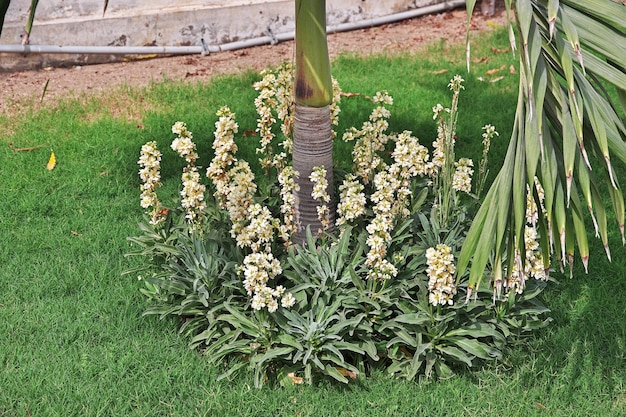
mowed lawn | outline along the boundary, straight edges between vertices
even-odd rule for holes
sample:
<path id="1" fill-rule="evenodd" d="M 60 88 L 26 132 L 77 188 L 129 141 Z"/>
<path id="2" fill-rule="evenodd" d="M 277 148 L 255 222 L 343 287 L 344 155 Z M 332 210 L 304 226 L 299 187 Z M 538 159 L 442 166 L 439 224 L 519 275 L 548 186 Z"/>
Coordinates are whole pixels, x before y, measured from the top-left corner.
<path id="1" fill-rule="evenodd" d="M 256 128 L 252 83 L 260 77 L 254 73 L 239 75 L 219 77 L 206 85 L 163 81 L 145 88 L 123 87 L 104 94 L 67 99 L 43 107 L 36 100 L 18 115 L 0 115 L 0 388 L 0 416 L 482 416 L 626 416 L 626 254 L 617 225 L 611 228 L 612 263 L 606 259 L 601 241 L 593 239 L 588 275 L 577 261 L 572 278 L 557 271 L 543 299 L 552 310 L 553 324 L 510 349 L 503 360 L 460 371 L 458 375 L 445 381 L 400 381 L 378 372 L 348 386 L 325 381 L 313 386 L 253 388 L 252 376 L 245 373 L 230 381 L 216 381 L 222 367 L 210 365 L 177 334 L 177 321 L 141 317 L 147 304 L 139 292 L 141 285 L 136 276 L 122 274 L 137 262 L 124 256 L 130 249 L 127 237 L 139 234 L 137 225 L 142 219 L 137 160 L 142 143 L 155 139 L 164 153 L 162 201 L 173 201 L 178 191 L 181 162 L 169 148 L 172 123 L 185 120 L 198 146 L 201 166 L 209 164 L 216 109 L 227 104 L 237 115 L 241 132 Z M 411 130 L 428 146 L 437 134 L 431 110 L 436 103 L 449 103 L 448 80 L 458 73 L 467 80 L 461 98 L 456 155 L 480 158 L 481 127 L 491 122 L 501 134 L 491 149 L 491 178 L 497 171 L 510 135 L 517 96 L 516 58 L 510 53 L 492 52 L 508 46 L 507 34 L 501 29 L 474 41 L 472 72 L 466 73 L 463 46 L 438 44 L 416 56 L 339 57 L 333 64 L 333 72 L 345 91 L 370 95 L 385 89 L 395 98 L 390 126 L 393 131 Z M 363 100 L 356 97 L 343 99 L 340 132 L 367 119 L 371 107 Z M 254 161 L 255 136 L 240 134 L 241 155 Z M 45 169 L 52 150 L 58 160 L 54 170 Z M 338 163 L 349 164 L 349 153 L 339 148 Z M 617 166 L 619 178 L 626 178 L 624 165 Z M 18 149 L 44 145 L 31 151 Z"/>

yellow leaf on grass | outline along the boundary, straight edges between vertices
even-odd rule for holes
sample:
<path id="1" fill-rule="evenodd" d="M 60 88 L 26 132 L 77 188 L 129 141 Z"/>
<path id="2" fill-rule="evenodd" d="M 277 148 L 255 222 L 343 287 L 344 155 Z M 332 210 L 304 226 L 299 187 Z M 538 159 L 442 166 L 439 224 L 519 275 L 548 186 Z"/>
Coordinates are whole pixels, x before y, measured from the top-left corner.
<path id="1" fill-rule="evenodd" d="M 48 162 L 46 167 L 48 170 L 52 170 L 55 168 L 56 164 L 56 157 L 53 151 L 52 151 Z"/>

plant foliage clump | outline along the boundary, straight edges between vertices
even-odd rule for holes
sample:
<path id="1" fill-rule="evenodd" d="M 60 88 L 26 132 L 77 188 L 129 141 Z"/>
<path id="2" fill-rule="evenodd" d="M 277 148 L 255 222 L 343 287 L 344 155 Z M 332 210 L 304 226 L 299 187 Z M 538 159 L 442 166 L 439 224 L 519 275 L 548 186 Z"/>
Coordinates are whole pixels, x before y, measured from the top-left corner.
<path id="1" fill-rule="evenodd" d="M 452 102 L 450 109 L 439 104 L 432 109 L 439 131 L 429 150 L 410 132 L 388 133 L 390 110 L 394 100 L 384 91 L 368 98 L 375 108 L 361 127 L 348 129 L 341 138 L 352 147 L 353 169 L 346 173 L 335 167 L 316 167 L 310 177 L 323 230 L 307 230 L 305 243 L 293 240 L 299 225 L 294 195 L 300 180 L 291 163 L 293 116 L 292 94 L 293 72 L 289 65 L 265 72 L 255 88 L 260 92 L 255 102 L 258 113 L 259 158 L 264 182 L 257 181 L 249 162 L 237 158 L 236 139 L 239 129 L 235 116 L 226 106 L 217 112 L 213 157 L 203 181 L 192 133 L 179 121 L 174 126 L 172 147 L 187 163 L 182 172 L 179 206 L 167 207 L 157 199 L 161 154 L 153 141 L 143 146 L 140 160 L 142 185 L 141 205 L 146 211 L 146 224 L 141 226 L 142 235 L 130 239 L 144 263 L 137 271 L 145 284 L 142 290 L 151 303 L 144 314 L 180 318 L 180 332 L 211 361 L 225 365 L 224 379 L 243 368 L 252 370 L 257 388 L 268 381 L 283 383 L 310 383 L 324 375 L 345 383 L 375 369 L 384 368 L 391 374 L 408 379 L 451 376 L 457 370 L 501 357 L 511 339 L 548 324 L 547 311 L 538 298 L 548 279 L 537 243 L 536 217 L 541 213 L 541 195 L 528 193 L 526 248 L 534 248 L 504 277 L 501 270 L 484 272 L 494 283 L 494 291 L 481 287 L 468 291 L 468 274 L 457 275 L 455 264 L 486 176 L 488 142 L 498 134 L 492 126 L 485 126 L 483 159 L 475 176 L 473 160 L 455 157 L 457 107 L 463 80 L 457 75 L 450 83 Z M 326 170 L 335 169 L 337 219 L 334 225 L 327 221 L 329 208 L 334 206 L 327 195 Z M 340 89 L 334 84 L 333 120 L 339 116 Z"/>

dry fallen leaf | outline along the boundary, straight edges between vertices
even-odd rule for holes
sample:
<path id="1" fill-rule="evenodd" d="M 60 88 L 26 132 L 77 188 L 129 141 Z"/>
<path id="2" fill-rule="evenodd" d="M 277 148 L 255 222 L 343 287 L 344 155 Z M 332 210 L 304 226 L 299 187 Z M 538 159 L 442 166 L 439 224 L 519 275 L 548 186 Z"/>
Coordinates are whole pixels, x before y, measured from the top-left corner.
<path id="1" fill-rule="evenodd" d="M 52 170 L 55 168 L 56 164 L 56 157 L 53 151 L 52 151 L 48 162 L 46 168 L 51 171 Z"/>
<path id="2" fill-rule="evenodd" d="M 515 67 L 513 66 L 515 65 L 510 65 L 509 70 L 510 73 L 512 74 L 516 74 L 517 72 Z"/>
<path id="3" fill-rule="evenodd" d="M 500 76 L 498 77 L 497 77 L 491 80 L 490 82 L 493 83 L 497 82 L 503 79 L 504 77 L 505 76 Z"/>
<path id="4" fill-rule="evenodd" d="M 448 72 L 448 70 L 446 69 L 442 69 L 440 70 L 434 71 L 430 71 L 431 74 L 436 75 L 444 74 Z"/>
<path id="5" fill-rule="evenodd" d="M 411 358 L 413 357 L 413 353 L 410 352 L 406 347 L 402 346 L 401 345 L 400 349 L 405 355 L 407 357 Z"/>
<path id="6" fill-rule="evenodd" d="M 301 377 L 297 377 L 294 372 L 291 372 L 286 375 L 291 379 L 291 381 L 295 384 L 303 384 L 303 378 Z"/>
<path id="7" fill-rule="evenodd" d="M 500 49 L 493 47 L 491 47 L 492 52 L 497 53 L 505 53 L 509 52 L 511 48 L 510 47 L 505 49 Z"/>
<path id="8" fill-rule="evenodd" d="M 11 142 L 10 144 L 9 142 L 9 147 L 12 151 L 17 152 L 27 152 L 38 149 L 42 148 L 46 145 L 40 145 L 29 147 L 20 147 L 18 148 L 14 147 L 13 142 Z"/>
<path id="9" fill-rule="evenodd" d="M 507 67 L 504 65 L 502 65 L 502 66 L 498 68 L 494 68 L 486 71 L 487 76 L 488 75 L 492 75 L 496 73 L 501 71 Z"/>
<path id="10" fill-rule="evenodd" d="M 351 371 L 345 368 L 341 367 L 336 367 L 336 368 L 339 372 L 339 373 L 345 377 L 348 377 L 354 380 L 358 379 L 357 378 L 357 373 L 353 371 Z"/>
<path id="11" fill-rule="evenodd" d="M 82 236 L 82 234 L 76 231 L 72 230 L 71 229 L 71 234 L 78 237 Z"/>

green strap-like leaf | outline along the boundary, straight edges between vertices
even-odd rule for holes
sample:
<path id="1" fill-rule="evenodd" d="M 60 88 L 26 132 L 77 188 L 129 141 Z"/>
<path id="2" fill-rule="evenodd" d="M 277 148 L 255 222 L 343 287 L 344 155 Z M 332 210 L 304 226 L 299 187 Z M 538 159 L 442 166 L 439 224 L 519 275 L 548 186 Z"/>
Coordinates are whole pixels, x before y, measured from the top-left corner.
<path id="1" fill-rule="evenodd" d="M 453 338 L 450 338 L 449 341 L 470 354 L 482 359 L 489 360 L 496 358 L 501 356 L 501 352 L 496 349 L 491 347 L 485 343 L 480 342 L 475 339 L 470 339 L 462 337 L 457 337 Z"/>
<path id="2" fill-rule="evenodd" d="M 472 365 L 471 357 L 469 356 L 462 350 L 453 346 L 437 346 L 437 349 L 444 354 L 449 356 L 458 361 L 465 363 L 469 367 L 473 366 Z"/>
<path id="3" fill-rule="evenodd" d="M 621 28 L 622 34 L 624 33 L 624 23 L 626 20 L 626 7 L 618 2 L 603 0 L 587 0 L 583 1 L 577 0 L 562 0 L 561 3 L 566 6 L 579 10 L 587 15 L 604 24 L 609 25 L 615 28 Z"/>
<path id="4" fill-rule="evenodd" d="M 533 17 L 532 6 L 532 2 L 529 0 L 518 0 L 515 2 L 517 10 L 517 16 L 519 27 L 520 33 L 522 38 L 523 46 L 527 46 L 531 24 Z"/>
<path id="5" fill-rule="evenodd" d="M 324 369 L 326 374 L 331 377 L 338 381 L 346 384 L 349 382 L 347 378 L 342 375 L 338 370 L 337 368 L 331 365 L 326 365 Z"/>
<path id="6" fill-rule="evenodd" d="M 624 198 L 620 189 L 609 187 L 609 193 L 615 209 L 615 214 L 621 234 L 623 244 L 626 244 L 624 225 L 625 221 L 625 211 Z"/>
<path id="7" fill-rule="evenodd" d="M 466 0 L 467 23 L 466 26 L 466 62 L 468 73 L 470 70 L 470 41 L 469 36 L 470 32 L 471 18 L 476 4 L 476 0 Z"/>

